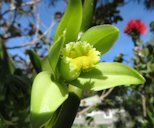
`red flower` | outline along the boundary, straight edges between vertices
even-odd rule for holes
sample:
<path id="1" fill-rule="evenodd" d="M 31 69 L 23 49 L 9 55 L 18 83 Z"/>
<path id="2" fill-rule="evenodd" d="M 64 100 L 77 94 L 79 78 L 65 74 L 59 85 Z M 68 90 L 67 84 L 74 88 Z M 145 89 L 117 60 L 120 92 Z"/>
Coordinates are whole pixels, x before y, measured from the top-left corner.
<path id="1" fill-rule="evenodd" d="M 138 19 L 134 19 L 136 20 L 132 20 L 128 21 L 127 25 L 124 30 L 124 32 L 130 35 L 131 35 L 138 34 L 136 35 L 144 34 L 146 31 L 146 25 L 140 20 Z"/>

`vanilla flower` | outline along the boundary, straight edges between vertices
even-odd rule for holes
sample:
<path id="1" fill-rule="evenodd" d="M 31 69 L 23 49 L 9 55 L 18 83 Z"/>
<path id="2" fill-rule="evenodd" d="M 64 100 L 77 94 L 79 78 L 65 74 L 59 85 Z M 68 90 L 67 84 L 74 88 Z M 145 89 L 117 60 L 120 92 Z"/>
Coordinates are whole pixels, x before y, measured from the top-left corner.
<path id="1" fill-rule="evenodd" d="M 83 72 L 84 72 L 88 71 L 96 65 L 100 60 L 100 52 L 96 50 L 93 46 L 88 43 L 84 41 L 79 41 L 77 42 L 71 42 L 67 44 L 65 48 L 63 48 L 62 52 L 61 56 L 62 54 L 60 65 L 60 72 L 63 78 L 67 80 L 73 80 L 77 78 L 83 70 Z"/>

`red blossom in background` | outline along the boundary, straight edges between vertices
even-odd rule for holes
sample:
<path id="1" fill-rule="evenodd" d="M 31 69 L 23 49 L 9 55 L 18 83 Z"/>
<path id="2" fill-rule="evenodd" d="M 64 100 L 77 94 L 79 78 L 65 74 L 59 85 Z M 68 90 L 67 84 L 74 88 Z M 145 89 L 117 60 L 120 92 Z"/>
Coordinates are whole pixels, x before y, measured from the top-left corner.
<path id="1" fill-rule="evenodd" d="M 146 26 L 141 20 L 137 19 L 133 20 L 128 21 L 127 25 L 124 29 L 124 32 L 130 35 L 135 35 L 133 34 L 137 35 L 144 34 L 145 33 L 147 28 L 146 27 Z"/>

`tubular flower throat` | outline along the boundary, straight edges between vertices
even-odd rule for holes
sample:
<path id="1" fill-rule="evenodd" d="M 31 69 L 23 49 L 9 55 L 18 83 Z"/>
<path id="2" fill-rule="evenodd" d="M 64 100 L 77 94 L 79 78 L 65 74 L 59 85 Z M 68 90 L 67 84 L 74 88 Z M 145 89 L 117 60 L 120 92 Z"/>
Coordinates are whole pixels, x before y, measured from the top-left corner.
<path id="1" fill-rule="evenodd" d="M 79 41 L 77 42 L 71 42 L 67 44 L 65 48 L 63 48 L 62 52 L 62 56 L 60 64 L 60 72 L 63 78 L 67 80 L 73 80 L 77 78 L 80 75 L 81 71 L 87 71 L 94 67 L 100 60 L 100 52 L 98 51 L 94 48 L 88 43 L 83 41 Z"/>

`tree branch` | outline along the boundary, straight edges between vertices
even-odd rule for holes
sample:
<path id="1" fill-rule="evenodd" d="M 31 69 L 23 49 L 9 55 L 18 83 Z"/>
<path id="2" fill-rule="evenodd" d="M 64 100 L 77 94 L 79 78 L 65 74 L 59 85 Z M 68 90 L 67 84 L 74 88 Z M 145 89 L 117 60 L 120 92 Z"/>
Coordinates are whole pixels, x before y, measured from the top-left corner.
<path id="1" fill-rule="evenodd" d="M 56 23 L 55 20 L 52 20 L 52 21 L 48 29 L 42 34 L 38 37 L 38 30 L 39 30 L 37 26 L 37 28 L 36 35 L 35 33 L 35 38 L 31 41 L 24 43 L 20 45 L 9 47 L 6 48 L 9 49 L 15 49 L 25 47 L 36 44 L 38 41 L 44 37 L 51 31 L 55 24 Z"/>
<path id="2" fill-rule="evenodd" d="M 103 92 L 101 96 L 100 97 L 101 101 L 103 101 L 109 94 L 110 96 L 110 94 L 114 88 L 110 88 L 104 95 Z"/>
<path id="3" fill-rule="evenodd" d="M 21 6 L 32 6 L 38 3 L 39 2 L 41 1 L 39 0 L 33 0 L 29 2 L 22 3 Z M 0 17 L 1 17 L 6 14 L 15 10 L 16 8 L 14 5 L 13 7 L 5 11 L 1 14 L 0 13 Z"/>
<path id="4" fill-rule="evenodd" d="M 146 109 L 146 100 L 144 95 L 142 93 L 141 95 L 142 103 L 143 115 L 145 118 L 147 116 Z"/>
<path id="5" fill-rule="evenodd" d="M 91 106 L 89 106 L 79 112 L 78 112 L 77 116 L 82 115 L 86 113 L 92 109 L 93 108 L 97 106 L 99 104 L 97 103 Z M 107 92 L 103 91 L 101 96 L 99 97 L 102 102 L 104 101 L 107 96 L 109 96 L 114 88 L 110 88 Z"/>

